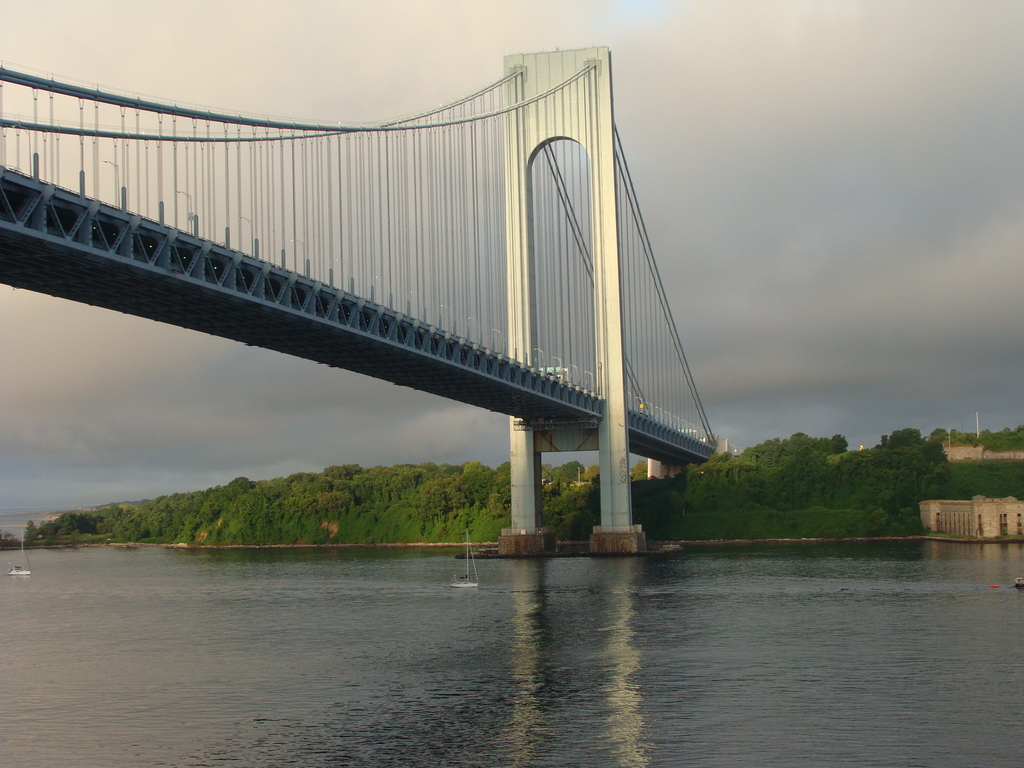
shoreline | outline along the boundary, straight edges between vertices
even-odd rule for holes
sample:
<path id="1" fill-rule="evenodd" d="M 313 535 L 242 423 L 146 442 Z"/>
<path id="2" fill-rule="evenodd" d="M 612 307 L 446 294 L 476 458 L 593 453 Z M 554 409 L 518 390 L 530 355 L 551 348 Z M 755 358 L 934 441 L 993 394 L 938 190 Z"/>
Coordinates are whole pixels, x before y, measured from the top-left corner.
<path id="1" fill-rule="evenodd" d="M 262 544 L 210 545 L 181 543 L 121 542 L 40 545 L 28 546 L 29 550 L 56 549 L 99 548 L 105 547 L 120 548 L 154 548 L 200 550 L 318 549 L 408 549 L 412 548 L 457 549 L 465 547 L 466 541 L 456 542 L 345 543 L 329 544 Z M 956 538 L 924 534 L 900 537 L 789 538 L 681 540 L 652 541 L 650 551 L 689 546 L 720 546 L 727 545 L 865 542 L 932 541 L 953 543 L 991 544 L 1024 543 L 1024 536 L 986 539 L 972 538 Z M 498 547 L 497 541 L 469 542 L 473 547 Z M 570 547 L 585 547 L 589 542 L 565 541 L 558 544 Z"/>
<path id="2" fill-rule="evenodd" d="M 778 543 L 782 544 L 795 543 L 829 543 L 852 542 L 921 541 L 932 541 L 954 543 L 994 544 L 1017 543 L 1024 543 L 1024 537 L 1020 536 L 993 538 L 970 538 L 938 536 L 927 534 L 898 537 L 894 536 L 876 537 L 805 538 L 730 539 L 686 540 L 663 543 L 693 546 L 700 545 Z"/>

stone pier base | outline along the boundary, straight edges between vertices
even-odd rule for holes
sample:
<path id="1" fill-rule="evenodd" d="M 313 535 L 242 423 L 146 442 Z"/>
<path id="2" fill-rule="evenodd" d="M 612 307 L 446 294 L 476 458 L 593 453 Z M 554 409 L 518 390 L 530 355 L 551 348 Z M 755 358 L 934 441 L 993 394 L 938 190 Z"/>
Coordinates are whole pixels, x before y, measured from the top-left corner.
<path id="1" fill-rule="evenodd" d="M 555 536 L 551 529 L 546 527 L 535 529 L 502 529 L 498 547 L 498 554 L 502 556 L 537 556 L 556 553 L 556 541 Z"/>
<path id="2" fill-rule="evenodd" d="M 634 554 L 646 552 L 646 535 L 640 524 L 626 527 L 609 527 L 595 526 L 590 539 L 590 554 Z"/>

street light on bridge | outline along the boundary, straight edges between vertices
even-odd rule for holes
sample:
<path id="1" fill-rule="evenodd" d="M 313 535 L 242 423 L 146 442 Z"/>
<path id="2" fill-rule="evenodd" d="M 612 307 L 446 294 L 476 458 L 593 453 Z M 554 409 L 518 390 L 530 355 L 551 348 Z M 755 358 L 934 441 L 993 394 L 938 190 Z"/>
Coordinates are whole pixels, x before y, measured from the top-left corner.
<path id="1" fill-rule="evenodd" d="M 539 355 L 541 362 L 541 368 L 545 368 L 546 358 L 546 352 L 541 348 L 537 347 L 533 349 L 533 352 L 538 352 L 541 354 Z M 537 367 L 535 364 L 533 367 Z"/>
<path id="2" fill-rule="evenodd" d="M 187 200 L 187 220 L 190 232 L 197 237 L 199 236 L 199 217 L 192 209 L 192 197 L 187 191 L 178 190 L 176 194 L 182 194 L 186 196 Z"/>
<path id="3" fill-rule="evenodd" d="M 250 225 L 251 242 L 252 254 L 254 258 L 259 258 L 258 251 L 258 241 L 255 236 L 255 229 L 253 221 L 250 218 L 239 215 L 239 230 L 241 230 L 241 221 L 247 221 Z"/>
<path id="4" fill-rule="evenodd" d="M 115 195 L 116 203 L 123 211 L 126 207 L 126 190 L 121 187 L 119 180 L 119 165 L 113 161 L 107 160 L 102 161 L 113 166 L 115 174 Z"/>

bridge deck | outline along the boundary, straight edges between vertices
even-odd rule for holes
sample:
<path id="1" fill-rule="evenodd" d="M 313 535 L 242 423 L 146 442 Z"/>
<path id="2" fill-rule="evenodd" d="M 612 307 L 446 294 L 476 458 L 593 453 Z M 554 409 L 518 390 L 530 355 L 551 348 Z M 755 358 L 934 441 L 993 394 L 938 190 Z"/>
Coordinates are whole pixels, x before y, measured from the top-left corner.
<path id="1" fill-rule="evenodd" d="M 600 417 L 602 402 L 596 395 L 386 307 L 164 225 L 0 167 L 0 282 L 10 285 L 176 325 L 349 370 L 519 418 L 591 421 Z M 664 460 L 702 461 L 710 455 L 710 446 L 633 413 L 629 425 L 632 450 Z"/>
<path id="2" fill-rule="evenodd" d="M 593 418 L 601 413 L 599 397 L 385 307 L 201 239 L 10 171 L 0 171 L 0 282 L 224 337 L 364 374 L 506 414 L 530 418 Z"/>

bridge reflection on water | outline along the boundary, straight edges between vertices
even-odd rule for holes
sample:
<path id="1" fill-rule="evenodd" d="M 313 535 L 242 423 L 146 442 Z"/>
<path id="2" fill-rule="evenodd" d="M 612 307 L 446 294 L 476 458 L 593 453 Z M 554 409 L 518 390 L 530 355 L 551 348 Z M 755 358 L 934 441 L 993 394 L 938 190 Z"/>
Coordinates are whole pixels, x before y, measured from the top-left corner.
<path id="1" fill-rule="evenodd" d="M 596 580 L 587 587 L 584 600 L 576 600 L 575 611 L 557 597 L 582 596 L 562 581 L 549 579 L 550 560 L 515 561 L 510 576 L 514 613 L 511 618 L 513 631 L 509 653 L 509 682 L 513 690 L 513 707 L 507 735 L 514 766 L 537 765 L 551 740 L 567 737 L 557 732 L 567 726 L 587 749 L 604 755 L 604 764 L 635 767 L 649 765 L 649 753 L 641 709 L 642 699 L 639 679 L 641 655 L 635 645 L 636 599 L 643 577 L 644 563 L 636 558 L 602 560 Z M 580 721 L 566 692 L 589 680 L 593 687 L 587 696 L 591 715 Z"/>

